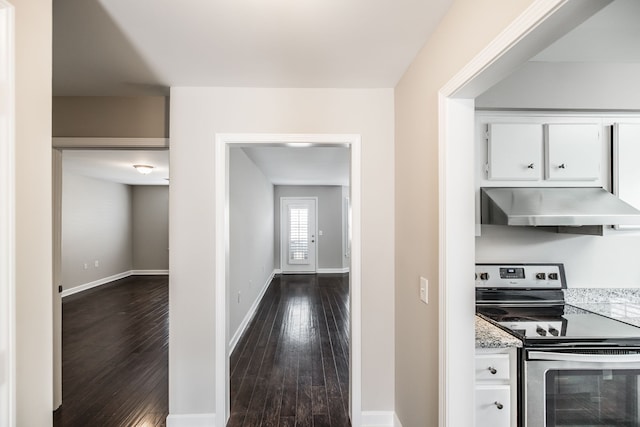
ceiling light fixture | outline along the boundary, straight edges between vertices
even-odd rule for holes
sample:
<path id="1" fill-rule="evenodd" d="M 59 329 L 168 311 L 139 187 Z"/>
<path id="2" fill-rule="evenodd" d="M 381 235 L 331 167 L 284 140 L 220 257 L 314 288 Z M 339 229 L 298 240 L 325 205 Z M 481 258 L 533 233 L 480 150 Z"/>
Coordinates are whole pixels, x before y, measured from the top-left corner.
<path id="1" fill-rule="evenodd" d="M 313 145 L 313 143 L 301 142 L 292 142 L 284 144 L 288 147 L 295 148 L 305 148 L 312 147 Z"/>
<path id="2" fill-rule="evenodd" d="M 137 164 L 139 165 L 133 165 L 134 168 L 139 172 L 144 175 L 150 174 L 152 171 L 154 167 L 149 165 L 143 165 Z"/>

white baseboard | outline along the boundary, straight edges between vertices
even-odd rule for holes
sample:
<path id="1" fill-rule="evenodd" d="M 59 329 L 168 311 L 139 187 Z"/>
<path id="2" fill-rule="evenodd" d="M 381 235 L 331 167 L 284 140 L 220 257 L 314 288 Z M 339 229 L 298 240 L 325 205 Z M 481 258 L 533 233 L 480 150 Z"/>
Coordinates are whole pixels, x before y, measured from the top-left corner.
<path id="1" fill-rule="evenodd" d="M 90 289 L 124 278 L 134 275 L 168 275 L 170 270 L 129 270 L 118 274 L 103 278 L 68 289 L 64 290 L 61 294 L 62 298 Z"/>
<path id="2" fill-rule="evenodd" d="M 166 418 L 167 423 L 167 427 L 216 427 L 216 414 L 212 413 L 207 413 L 205 414 L 171 414 Z"/>
<path id="3" fill-rule="evenodd" d="M 316 268 L 316 274 L 334 274 L 349 273 L 350 270 L 348 266 L 343 268 Z M 284 274 L 313 274 L 313 272 L 298 272 L 292 271 Z M 283 274 L 281 269 L 275 269 L 274 272 L 276 274 Z"/>
<path id="4" fill-rule="evenodd" d="M 61 298 L 71 295 L 93 288 L 124 278 L 131 276 L 132 272 L 131 271 L 127 271 L 121 273 L 100 279 L 64 290 L 61 294 Z"/>
<path id="5" fill-rule="evenodd" d="M 169 270 L 133 270 L 131 271 L 132 275 L 169 275 Z"/>
<path id="6" fill-rule="evenodd" d="M 267 280 L 263 285 L 262 289 L 243 319 L 243 320 L 236 331 L 233 335 L 229 343 L 229 355 L 233 352 L 240 339 L 252 320 L 256 313 L 258 306 L 275 275 L 277 270 L 273 270 Z"/>
<path id="7" fill-rule="evenodd" d="M 362 427 L 401 427 L 401 426 L 395 412 L 391 411 L 362 411 Z"/>
<path id="8" fill-rule="evenodd" d="M 334 274 L 349 273 L 349 267 L 346 267 L 342 268 L 317 268 L 316 272 L 318 273 L 316 274 Z"/>

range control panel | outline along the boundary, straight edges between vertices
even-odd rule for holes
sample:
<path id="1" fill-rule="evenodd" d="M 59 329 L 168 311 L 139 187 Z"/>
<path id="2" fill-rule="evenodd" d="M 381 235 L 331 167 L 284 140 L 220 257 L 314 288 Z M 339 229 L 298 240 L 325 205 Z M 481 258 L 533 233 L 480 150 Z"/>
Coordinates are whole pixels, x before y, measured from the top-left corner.
<path id="1" fill-rule="evenodd" d="M 561 289 L 566 288 L 566 281 L 563 264 L 476 264 L 475 269 L 475 284 L 476 288 L 498 288 L 521 289 Z"/>

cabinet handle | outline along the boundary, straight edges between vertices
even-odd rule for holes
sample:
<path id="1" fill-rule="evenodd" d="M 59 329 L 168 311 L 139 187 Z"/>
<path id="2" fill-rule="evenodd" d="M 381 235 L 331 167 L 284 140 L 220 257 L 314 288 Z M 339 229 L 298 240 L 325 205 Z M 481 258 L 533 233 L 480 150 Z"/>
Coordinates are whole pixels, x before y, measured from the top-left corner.
<path id="1" fill-rule="evenodd" d="M 527 167 L 529 169 L 534 169 L 535 166 L 534 163 L 530 163 Z"/>
<path id="2" fill-rule="evenodd" d="M 560 169 L 565 169 L 566 167 L 564 163 L 561 164 L 557 167 Z"/>
<path id="3" fill-rule="evenodd" d="M 498 372 L 497 371 L 494 367 L 491 366 L 487 368 L 491 373 L 493 375 L 494 375 Z"/>
<path id="4" fill-rule="evenodd" d="M 496 406 L 498 410 L 502 410 L 504 408 L 503 404 L 499 403 L 501 402 L 495 401 L 494 403 Z"/>

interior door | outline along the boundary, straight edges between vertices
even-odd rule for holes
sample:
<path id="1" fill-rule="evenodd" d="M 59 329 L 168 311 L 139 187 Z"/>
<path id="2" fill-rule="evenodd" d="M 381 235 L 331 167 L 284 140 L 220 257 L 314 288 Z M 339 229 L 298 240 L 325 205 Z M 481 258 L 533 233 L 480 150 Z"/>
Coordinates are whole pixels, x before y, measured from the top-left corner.
<path id="1" fill-rule="evenodd" d="M 316 273 L 316 244 L 317 240 L 316 211 L 317 200 L 313 198 L 281 198 L 281 226 L 280 230 L 281 252 L 281 269 L 283 273 Z"/>

